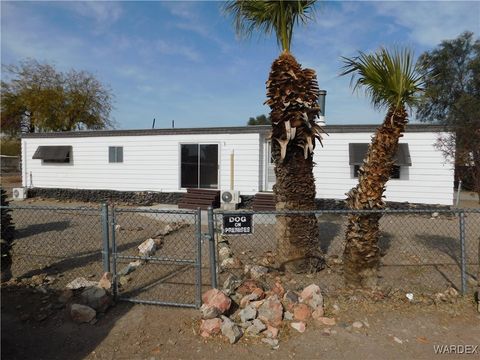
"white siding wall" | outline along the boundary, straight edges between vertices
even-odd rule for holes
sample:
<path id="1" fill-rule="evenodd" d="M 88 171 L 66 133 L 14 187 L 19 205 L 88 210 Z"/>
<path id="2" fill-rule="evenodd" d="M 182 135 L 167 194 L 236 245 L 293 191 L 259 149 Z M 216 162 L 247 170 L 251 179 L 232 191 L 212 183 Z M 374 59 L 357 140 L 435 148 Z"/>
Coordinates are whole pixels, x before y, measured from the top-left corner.
<path id="1" fill-rule="evenodd" d="M 235 188 L 245 194 L 254 194 L 259 190 L 260 176 L 258 169 L 260 165 L 259 160 L 260 145 L 259 134 L 193 134 L 195 135 L 126 136 L 51 138 L 27 138 L 22 140 L 23 156 L 23 185 L 28 186 L 48 188 L 103 189 L 126 191 L 151 191 L 174 192 L 180 191 L 180 143 L 217 143 L 219 147 L 220 168 L 219 187 L 227 190 L 230 185 L 230 155 L 233 149 L 235 153 Z M 46 164 L 31 158 L 39 145 L 71 145 L 73 149 L 73 161 L 69 164 Z M 123 146 L 124 163 L 108 163 L 108 146 Z M 32 180 L 30 185 L 30 172 Z"/>
<path id="2" fill-rule="evenodd" d="M 404 175 L 401 179 L 391 179 L 387 184 L 387 189 L 385 195 L 387 201 L 407 202 L 453 205 L 453 188 L 454 170 L 452 165 L 445 162 L 442 153 L 433 147 L 439 134 L 431 132 L 408 132 L 400 139 L 400 143 L 408 143 L 411 158 L 412 166 L 401 169 Z M 326 198 L 345 199 L 345 193 L 357 184 L 357 179 L 352 178 L 352 172 L 349 162 L 348 143 L 370 143 L 372 134 L 368 133 L 332 133 L 328 136 L 325 136 L 324 147 L 316 146 L 314 160 L 317 164 L 314 170 L 318 198 Z"/>

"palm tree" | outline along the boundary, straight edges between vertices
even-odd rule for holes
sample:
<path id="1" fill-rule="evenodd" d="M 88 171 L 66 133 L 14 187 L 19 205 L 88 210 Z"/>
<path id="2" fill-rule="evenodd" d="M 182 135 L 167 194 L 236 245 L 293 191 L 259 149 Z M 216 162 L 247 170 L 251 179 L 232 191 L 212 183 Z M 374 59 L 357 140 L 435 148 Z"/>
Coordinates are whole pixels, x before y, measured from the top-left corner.
<path id="1" fill-rule="evenodd" d="M 406 109 L 416 105 L 419 99 L 418 95 L 423 85 L 423 77 L 419 73 L 419 66 L 413 62 L 413 54 L 407 49 L 396 49 L 390 52 L 382 48 L 373 54 L 367 54 L 360 52 L 358 56 L 353 58 L 343 58 L 344 64 L 342 75 L 352 74 L 352 82 L 355 91 L 363 87 L 375 108 L 387 108 L 387 114 L 383 123 L 376 131 L 362 165 L 358 173 L 358 185 L 347 193 L 347 206 L 353 210 L 376 210 L 383 209 L 385 205 L 382 199 L 386 183 L 389 179 L 393 166 L 393 159 L 398 147 L 399 140 L 405 130 L 408 120 L 408 115 Z M 380 261 L 380 254 L 378 245 L 379 235 L 379 221 L 382 213 L 365 214 L 355 213 L 349 215 L 346 233 L 346 246 L 344 252 L 344 277 L 348 285 L 372 287 L 376 285 L 377 279 L 377 271 Z"/>
<path id="2" fill-rule="evenodd" d="M 319 113 L 318 100 L 319 92 L 315 71 L 311 69 L 303 69 L 290 52 L 293 30 L 298 23 L 305 23 L 313 17 L 315 1 L 237 1 L 228 2 L 225 7 L 227 13 L 233 14 L 237 32 L 241 35 L 251 35 L 253 31 L 258 30 L 267 34 L 274 32 L 282 51 L 279 57 L 273 62 L 267 85 L 267 104 L 271 109 L 270 116 L 272 123 L 272 154 L 275 164 L 276 184 L 273 189 L 276 201 L 276 210 L 301 210 L 310 211 L 315 208 L 315 184 L 313 174 L 313 153 L 316 138 L 321 142 L 321 128 L 316 124 L 315 120 Z M 312 215 L 299 215 L 277 216 L 278 255 L 279 265 L 283 268 L 297 272 L 313 271 L 322 267 L 323 259 L 319 244 L 319 234 L 316 217 Z"/>

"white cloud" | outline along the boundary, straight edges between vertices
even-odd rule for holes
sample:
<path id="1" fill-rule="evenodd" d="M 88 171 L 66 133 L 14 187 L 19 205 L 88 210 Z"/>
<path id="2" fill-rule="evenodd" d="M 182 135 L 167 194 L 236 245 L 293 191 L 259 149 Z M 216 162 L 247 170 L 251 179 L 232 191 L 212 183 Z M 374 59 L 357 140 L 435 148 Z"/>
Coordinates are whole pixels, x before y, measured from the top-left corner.
<path id="1" fill-rule="evenodd" d="M 441 1 L 433 2 L 429 1 L 411 2 L 398 1 L 393 2 L 387 1 L 378 2 L 372 3 L 379 14 L 393 18 L 395 23 L 408 29 L 411 40 L 428 47 L 433 47 L 440 43 L 442 40 L 455 38 L 461 33 L 467 30 L 480 33 L 480 2 L 472 1 Z"/>
<path id="2" fill-rule="evenodd" d="M 167 55 L 179 55 L 184 57 L 192 61 L 197 62 L 201 60 L 201 56 L 196 50 L 191 47 L 183 45 L 177 44 L 163 40 L 157 40 L 153 45 L 153 49 L 154 49 L 162 54 Z"/>
<path id="3" fill-rule="evenodd" d="M 98 26 L 105 28 L 112 24 L 116 22 L 121 18 L 123 11 L 121 4 L 116 2 L 110 1 L 71 1 L 65 2 L 62 5 L 72 10 L 79 15 L 88 18 L 92 19 L 96 24 Z"/>

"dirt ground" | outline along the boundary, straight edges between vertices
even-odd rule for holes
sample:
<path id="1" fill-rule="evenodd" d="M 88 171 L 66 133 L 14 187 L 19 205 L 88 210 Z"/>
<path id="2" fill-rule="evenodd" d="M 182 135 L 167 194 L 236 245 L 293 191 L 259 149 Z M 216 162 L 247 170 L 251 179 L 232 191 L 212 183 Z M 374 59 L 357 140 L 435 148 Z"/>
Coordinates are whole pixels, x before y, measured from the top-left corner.
<path id="1" fill-rule="evenodd" d="M 327 314 L 336 317 L 337 325 L 327 328 L 308 323 L 305 334 L 296 333 L 287 327 L 280 330 L 280 347 L 276 351 L 256 338 L 242 338 L 237 344 L 231 345 L 221 336 L 205 340 L 198 335 L 199 311 L 192 309 L 184 309 L 146 305 L 133 305 L 123 302 L 116 305 L 94 324 L 75 324 L 70 320 L 66 309 L 55 310 L 45 319 L 36 317 L 40 307 L 53 298 L 54 294 L 44 294 L 36 290 L 16 287 L 3 287 L 2 292 L 2 338 L 2 359 L 208 359 L 262 359 L 274 357 L 280 359 L 435 359 L 435 345 L 465 345 L 480 346 L 480 314 L 476 313 L 473 300 L 459 298 L 450 303 L 436 305 L 412 304 L 402 297 L 385 301 L 373 302 L 354 295 L 327 300 Z M 365 325 L 357 330 L 351 326 L 354 321 L 361 321 Z M 333 302 L 341 309 L 333 315 Z M 480 350 L 476 351 L 470 358 L 480 358 Z M 440 355 L 444 358 L 456 358 L 451 355 Z"/>

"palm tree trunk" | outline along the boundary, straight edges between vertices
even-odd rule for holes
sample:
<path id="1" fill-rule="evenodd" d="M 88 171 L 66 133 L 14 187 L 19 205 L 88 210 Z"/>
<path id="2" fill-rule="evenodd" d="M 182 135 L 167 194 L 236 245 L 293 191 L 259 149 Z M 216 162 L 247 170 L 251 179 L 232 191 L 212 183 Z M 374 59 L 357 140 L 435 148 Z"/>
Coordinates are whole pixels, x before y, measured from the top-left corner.
<path id="1" fill-rule="evenodd" d="M 296 215 L 277 215 L 278 254 L 281 268 L 297 273 L 313 272 L 323 268 L 323 259 L 319 242 L 319 232 L 317 220 L 314 214 L 300 214 Z M 274 190 L 277 211 L 291 210 L 310 211 L 315 210 L 315 184 L 313 174 L 313 166 L 312 155 L 305 159 L 303 150 L 295 145 L 290 145 L 286 156 L 283 162 L 278 162 L 275 168 L 276 180 Z M 280 157 L 280 146 L 273 141 L 272 152 L 275 159 Z"/>
<path id="2" fill-rule="evenodd" d="M 359 184 L 348 193 L 346 202 L 348 207 L 353 210 L 376 210 L 383 209 L 385 205 L 382 198 L 385 190 L 385 185 L 389 178 L 393 167 L 393 159 L 398 148 L 399 139 L 404 131 L 408 121 L 406 112 L 404 108 L 398 109 L 390 108 L 383 124 L 377 130 L 369 147 L 367 155 L 359 171 Z M 346 244 L 344 252 L 344 274 L 345 280 L 348 285 L 364 287 L 375 287 L 377 283 L 377 273 L 380 263 L 380 253 L 378 245 L 379 237 L 379 221 L 382 214 L 351 214 L 348 218 L 348 223 L 346 233 Z"/>
<path id="3" fill-rule="evenodd" d="M 286 51 L 273 63 L 267 86 L 268 104 L 271 108 L 272 132 L 272 153 L 275 163 L 276 184 L 274 190 L 276 201 L 276 209 L 280 211 L 289 210 L 311 211 L 315 209 L 315 183 L 313 173 L 313 148 L 320 131 L 314 120 L 318 112 L 318 88 L 315 72 L 309 69 L 302 69 L 293 56 Z M 319 242 L 319 232 L 316 218 L 314 214 L 300 214 L 296 215 L 277 215 L 278 257 L 280 268 L 299 273 L 317 271 L 323 267 L 323 259 Z"/>

